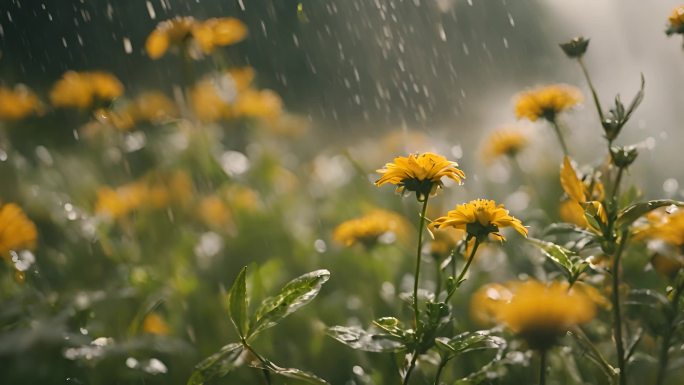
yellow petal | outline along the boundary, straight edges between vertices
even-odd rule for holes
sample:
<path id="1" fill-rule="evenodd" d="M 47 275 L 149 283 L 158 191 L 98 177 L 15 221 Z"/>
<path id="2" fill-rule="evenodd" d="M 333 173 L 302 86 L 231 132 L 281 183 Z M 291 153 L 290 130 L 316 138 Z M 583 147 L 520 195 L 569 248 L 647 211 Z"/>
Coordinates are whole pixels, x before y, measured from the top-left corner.
<path id="1" fill-rule="evenodd" d="M 571 199 L 578 202 L 585 202 L 586 198 L 584 192 L 584 185 L 577 176 L 576 171 L 572 165 L 569 157 L 565 156 L 562 167 L 561 166 L 560 180 L 562 188 Z"/>

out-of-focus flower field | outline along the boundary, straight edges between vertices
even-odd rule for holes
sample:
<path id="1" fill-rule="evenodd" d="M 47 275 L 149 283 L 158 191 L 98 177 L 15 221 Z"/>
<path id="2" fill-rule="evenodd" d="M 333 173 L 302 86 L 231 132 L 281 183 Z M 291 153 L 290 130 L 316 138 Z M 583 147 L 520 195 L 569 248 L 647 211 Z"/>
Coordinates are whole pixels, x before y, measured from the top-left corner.
<path id="1" fill-rule="evenodd" d="M 106 68 L 65 72 L 43 91 L 29 89 L 30 78 L 1 84 L 0 97 L 0 383 L 5 384 L 499 384 L 679 384 L 684 371 L 684 210 L 681 196 L 651 196 L 631 165 L 650 160 L 639 156 L 644 146 L 631 146 L 620 134 L 633 128 L 642 100 L 659 92 L 635 72 L 633 91 L 622 99 L 596 86 L 584 58 L 603 54 L 583 37 L 559 44 L 557 61 L 572 61 L 584 84 L 533 84 L 511 96 L 509 123 L 479 132 L 479 146 L 461 147 L 458 138 L 403 127 L 340 140 L 326 137 L 316 119 L 289 111 L 288 101 L 261 84 L 259 72 L 247 63 L 233 64 L 224 54 L 251 41 L 247 25 L 233 16 L 200 19 L 180 16 L 159 22 L 144 42 L 147 61 L 168 60 L 177 70 L 173 91 L 129 87 Z M 567 118 L 579 114 L 592 124 L 591 144 L 601 143 L 602 153 L 585 158 Z M 667 19 L 667 35 L 684 34 L 684 7 L 677 7 Z M 682 162 L 681 154 L 671 154 L 673 162 Z M 307 18 L 300 2 L 299 18 Z"/>

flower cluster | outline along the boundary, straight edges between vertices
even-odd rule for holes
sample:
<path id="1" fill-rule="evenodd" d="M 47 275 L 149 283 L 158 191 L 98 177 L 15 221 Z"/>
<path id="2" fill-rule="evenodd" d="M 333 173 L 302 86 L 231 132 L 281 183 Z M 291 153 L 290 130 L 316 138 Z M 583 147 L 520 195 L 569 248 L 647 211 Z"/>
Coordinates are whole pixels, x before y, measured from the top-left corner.
<path id="1" fill-rule="evenodd" d="M 105 72 L 96 71 L 90 72 L 81 72 L 69 71 L 64 74 L 61 79 L 56 82 L 50 93 L 50 99 L 52 104 L 56 107 L 63 107 L 85 109 L 97 104 L 110 102 L 123 94 L 124 88 L 120 81 L 113 75 Z"/>
<path id="2" fill-rule="evenodd" d="M 18 120 L 28 116 L 41 113 L 43 109 L 42 105 L 38 97 L 29 89 L 23 85 L 16 85 L 13 89 L 4 87 L 0 87 L 0 120 Z"/>

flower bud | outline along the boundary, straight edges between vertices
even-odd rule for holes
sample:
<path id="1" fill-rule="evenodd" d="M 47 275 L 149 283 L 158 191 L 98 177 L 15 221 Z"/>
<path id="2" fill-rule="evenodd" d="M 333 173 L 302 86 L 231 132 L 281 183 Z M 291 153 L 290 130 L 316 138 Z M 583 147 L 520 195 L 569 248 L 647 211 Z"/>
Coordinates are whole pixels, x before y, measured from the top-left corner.
<path id="1" fill-rule="evenodd" d="M 615 165 L 620 168 L 625 168 L 629 166 L 633 163 L 636 158 L 638 154 L 637 148 L 632 146 L 626 147 L 613 146 L 610 150 L 612 159 Z"/>
<path id="2" fill-rule="evenodd" d="M 586 38 L 580 36 L 573 39 L 565 43 L 558 44 L 567 56 L 569 58 L 581 58 L 587 50 L 589 42 L 589 39 L 584 39 Z"/>

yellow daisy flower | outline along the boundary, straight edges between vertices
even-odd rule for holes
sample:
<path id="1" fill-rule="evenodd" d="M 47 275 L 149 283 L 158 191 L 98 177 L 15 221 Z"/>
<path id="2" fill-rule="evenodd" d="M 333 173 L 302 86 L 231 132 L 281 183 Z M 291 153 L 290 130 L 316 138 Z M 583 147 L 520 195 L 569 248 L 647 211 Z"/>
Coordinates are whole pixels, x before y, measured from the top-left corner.
<path id="1" fill-rule="evenodd" d="M 61 79 L 56 82 L 50 93 L 50 99 L 53 105 L 57 107 L 69 107 L 85 109 L 91 106 L 95 103 L 109 102 L 123 94 L 124 88 L 120 81 L 114 75 L 104 72 L 95 71 L 91 72 L 79 72 L 69 71 L 64 74 Z"/>
<path id="2" fill-rule="evenodd" d="M 147 38 L 145 48 L 149 57 L 155 60 L 163 56 L 170 47 L 180 47 L 190 40 L 205 54 L 211 54 L 216 47 L 231 45 L 244 40 L 247 35 L 247 29 L 243 22 L 235 18 L 214 18 L 203 21 L 199 21 L 191 17 L 178 17 L 160 22 Z"/>
<path id="3" fill-rule="evenodd" d="M 9 258 L 9 251 L 24 249 L 33 249 L 37 238 L 37 230 L 35 224 L 31 221 L 17 204 L 11 203 L 0 206 L 0 257 Z"/>
<path id="4" fill-rule="evenodd" d="M 12 89 L 4 87 L 0 87 L 0 120 L 18 120 L 33 114 L 38 114 L 42 112 L 42 106 L 40 101 L 36 95 L 29 89 L 25 86 L 21 85 L 17 85 Z"/>
<path id="5" fill-rule="evenodd" d="M 460 184 L 465 177 L 464 172 L 457 168 L 458 164 L 448 160 L 443 156 L 427 152 L 420 154 L 411 154 L 407 157 L 398 157 L 394 159 L 394 163 L 387 163 L 383 169 L 376 170 L 378 173 L 383 174 L 381 178 L 375 182 L 376 187 L 388 183 L 397 185 L 397 192 L 411 191 L 415 192 L 419 201 L 424 201 L 428 195 L 434 195 L 438 189 L 443 187 L 442 177 L 446 177 L 455 181 Z"/>
<path id="6" fill-rule="evenodd" d="M 390 234 L 396 239 L 404 239 L 407 235 L 407 230 L 410 226 L 402 216 L 396 213 L 384 210 L 376 209 L 363 216 L 343 222 L 335 228 L 332 236 L 333 240 L 347 247 L 353 246 L 355 244 L 361 244 L 367 247 L 373 246 L 378 242 L 380 237 Z"/>
<path id="7" fill-rule="evenodd" d="M 582 96 L 580 91 L 575 87 L 563 84 L 555 84 L 523 92 L 517 95 L 515 105 L 515 114 L 518 119 L 526 118 L 531 121 L 535 121 L 541 118 L 551 121 L 555 121 L 557 114 L 576 106 L 582 101 Z"/>
<path id="8" fill-rule="evenodd" d="M 488 164 L 503 156 L 513 157 L 528 145 L 528 139 L 520 130 L 514 129 L 500 129 L 490 134 L 484 141 L 482 148 L 482 157 Z"/>
<path id="9" fill-rule="evenodd" d="M 447 215 L 436 219 L 433 223 L 437 228 L 452 227 L 465 231 L 468 235 L 484 242 L 490 234 L 498 240 L 506 240 L 499 232 L 499 229 L 505 227 L 511 227 L 524 236 L 527 236 L 528 231 L 519 220 L 509 215 L 509 213 L 501 203 L 497 205 L 495 201 L 483 199 L 477 199 L 461 205 L 457 205 L 455 209 L 448 212 Z"/>
<path id="10" fill-rule="evenodd" d="M 587 322 L 593 319 L 596 313 L 596 307 L 591 298 L 579 290 L 568 290 L 567 284 L 556 283 L 546 284 L 536 281 L 527 281 L 516 286 L 510 300 L 502 304 L 495 312 L 497 320 L 527 341 L 531 348 L 544 351 L 549 348 L 573 326 Z"/>

